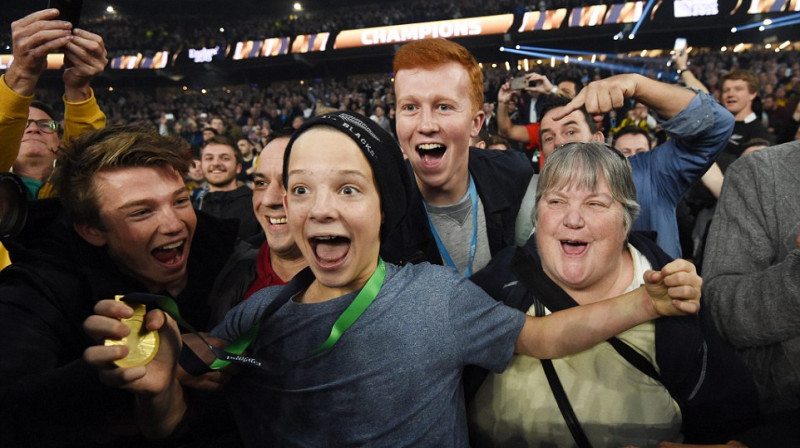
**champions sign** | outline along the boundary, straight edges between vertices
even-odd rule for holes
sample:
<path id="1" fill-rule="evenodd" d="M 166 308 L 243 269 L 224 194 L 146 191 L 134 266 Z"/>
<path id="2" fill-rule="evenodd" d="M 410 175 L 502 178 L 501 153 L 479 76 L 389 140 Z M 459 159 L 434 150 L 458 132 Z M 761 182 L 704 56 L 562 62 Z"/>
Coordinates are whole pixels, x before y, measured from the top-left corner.
<path id="1" fill-rule="evenodd" d="M 499 34 L 507 33 L 512 24 L 514 18 L 513 14 L 500 15 L 439 21 L 350 30 L 341 31 L 336 38 L 334 44 L 334 49 L 340 49 L 399 43 L 418 40 L 438 38 L 452 38 Z"/>
<path id="2" fill-rule="evenodd" d="M 62 68 L 64 63 L 64 55 L 60 53 L 52 53 L 47 55 L 47 63 L 46 70 L 58 70 Z M 13 61 L 13 54 L 2 54 L 0 57 L 0 70 L 4 70 L 8 69 Z"/>

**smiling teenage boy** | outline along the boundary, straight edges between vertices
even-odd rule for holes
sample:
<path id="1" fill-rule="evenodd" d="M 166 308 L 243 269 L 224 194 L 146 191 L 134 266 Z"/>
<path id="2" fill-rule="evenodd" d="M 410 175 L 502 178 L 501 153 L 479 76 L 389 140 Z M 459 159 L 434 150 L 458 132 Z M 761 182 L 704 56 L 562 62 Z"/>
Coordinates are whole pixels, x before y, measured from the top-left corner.
<path id="1" fill-rule="evenodd" d="M 510 151 L 483 151 L 469 146 L 470 138 L 478 135 L 484 121 L 483 102 L 483 76 L 480 66 L 468 51 L 460 45 L 443 39 L 410 42 L 399 49 L 394 58 L 397 132 L 399 142 L 413 170 L 414 198 L 407 218 L 398 235 L 387 242 L 383 249 L 390 261 L 427 261 L 437 264 L 447 264 L 468 276 L 485 266 L 497 251 L 514 243 L 514 222 L 527 185 L 533 173 L 531 165 L 521 153 Z"/>
<path id="2" fill-rule="evenodd" d="M 54 198 L 33 202 L 26 227 L 18 239 L 5 241 L 15 262 L 0 273 L 0 358 L 0 431 L 7 446 L 94 446 L 95 442 L 136 434 L 133 415 L 125 410 L 129 397 L 103 385 L 81 359 L 84 349 L 92 343 L 83 333 L 81 325 L 97 301 L 137 290 L 174 296 L 188 321 L 200 329 L 209 328 L 209 291 L 218 272 L 232 251 L 237 232 L 233 223 L 222 223 L 206 215 L 195 216 L 183 178 L 189 163 L 183 142 L 131 127 L 123 127 L 87 132 L 60 149 L 56 183 L 63 209 Z"/>
<path id="3" fill-rule="evenodd" d="M 286 194 L 284 201 L 290 231 L 310 266 L 285 286 L 262 290 L 230 312 L 211 335 L 230 342 L 260 324 L 248 352 L 270 368 L 245 367 L 226 387 L 245 445 L 262 446 L 265 440 L 276 445 L 397 446 L 459 447 L 468 445 L 461 379 L 463 367 L 471 363 L 502 372 L 514 351 L 547 359 L 582 350 L 623 329 L 661 315 L 697 311 L 700 278 L 676 265 L 647 274 L 648 285 L 624 296 L 544 318 L 532 318 L 494 301 L 473 284 L 449 268 L 422 264 L 399 267 L 379 259 L 381 244 L 400 222 L 411 197 L 400 150 L 391 136 L 365 117 L 344 111 L 313 118 L 297 131 L 287 150 L 284 163 Z M 173 372 L 180 341 L 173 321 L 166 326 L 163 312 L 149 312 L 146 327 L 162 334 L 162 347 L 151 364 L 127 369 L 110 367 L 110 361 L 126 356 L 124 346 L 97 346 L 86 350 L 85 359 L 98 369 L 104 381 L 137 393 L 137 413 L 142 430 L 156 438 L 170 433 L 188 410 Z M 109 300 L 100 302 L 84 326 L 92 337 L 120 339 L 128 329 L 115 319 L 130 316 L 131 309 L 123 303 Z"/>

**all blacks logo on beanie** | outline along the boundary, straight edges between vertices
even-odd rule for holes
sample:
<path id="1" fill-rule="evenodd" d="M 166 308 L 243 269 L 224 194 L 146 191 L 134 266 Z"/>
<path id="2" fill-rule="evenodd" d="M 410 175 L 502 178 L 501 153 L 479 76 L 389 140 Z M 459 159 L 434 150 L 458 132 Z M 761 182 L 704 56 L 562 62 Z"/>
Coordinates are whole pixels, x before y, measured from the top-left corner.
<path id="1" fill-rule="evenodd" d="M 412 193 L 411 180 L 399 145 L 394 138 L 372 120 L 359 114 L 343 111 L 336 111 L 311 118 L 295 131 L 285 151 L 283 165 L 284 173 L 288 173 L 288 164 L 292 147 L 297 138 L 309 129 L 318 126 L 328 126 L 348 135 L 359 147 L 371 166 L 379 191 L 384 221 L 381 231 L 382 244 L 385 239 L 400 223 L 407 213 Z M 284 187 L 288 188 L 288 176 L 283 176 Z"/>

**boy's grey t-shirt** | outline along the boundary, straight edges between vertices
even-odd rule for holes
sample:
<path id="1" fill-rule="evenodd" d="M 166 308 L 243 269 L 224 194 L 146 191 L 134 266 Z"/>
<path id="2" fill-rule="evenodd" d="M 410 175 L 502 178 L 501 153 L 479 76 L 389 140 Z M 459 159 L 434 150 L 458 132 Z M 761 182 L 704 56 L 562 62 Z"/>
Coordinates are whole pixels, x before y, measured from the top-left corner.
<path id="1" fill-rule="evenodd" d="M 346 332 L 332 349 L 318 356 L 300 361 L 283 375 L 271 375 L 257 368 L 245 368 L 225 387 L 245 444 L 249 446 L 344 446 L 361 445 L 394 447 L 411 446 L 460 447 L 468 445 L 461 375 L 464 365 L 474 364 L 496 372 L 503 371 L 511 359 L 517 337 L 525 321 L 524 314 L 493 300 L 479 288 L 449 268 L 425 264 L 400 267 L 388 264 L 384 284 L 374 302 Z M 334 322 L 351 302 L 356 292 L 324 303 L 302 304 L 290 300 L 264 322 L 252 348 L 252 354 L 260 359 L 278 361 L 303 359 L 327 338 Z M 211 335 L 230 341 L 249 330 L 282 287 L 263 289 L 232 310 Z"/>
<path id="2" fill-rule="evenodd" d="M 473 231 L 473 213 L 477 213 L 476 248 L 471 270 L 473 274 L 489 264 L 491 257 L 486 224 L 486 219 L 482 202 L 477 198 L 477 211 L 473 212 L 471 199 L 468 192 L 458 203 L 446 206 L 434 206 L 426 203 L 427 213 L 448 253 L 461 274 L 466 275 L 469 264 L 469 254 Z"/>

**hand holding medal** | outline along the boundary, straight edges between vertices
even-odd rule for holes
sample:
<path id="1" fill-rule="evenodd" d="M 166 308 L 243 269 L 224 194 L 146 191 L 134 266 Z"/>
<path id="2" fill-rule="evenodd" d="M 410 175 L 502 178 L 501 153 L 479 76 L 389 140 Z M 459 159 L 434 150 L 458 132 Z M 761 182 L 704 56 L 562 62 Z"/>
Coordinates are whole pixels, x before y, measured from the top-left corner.
<path id="1" fill-rule="evenodd" d="M 148 331 L 144 325 L 144 320 L 147 309 L 145 304 L 130 304 L 134 311 L 133 316 L 121 319 L 121 322 L 127 326 L 130 330 L 129 335 L 119 339 L 105 339 L 105 346 L 118 345 L 123 345 L 127 346 L 129 351 L 127 357 L 116 360 L 113 362 L 120 367 L 134 367 L 148 364 L 155 356 L 158 350 L 159 344 L 159 335 L 157 331 Z M 115 301 L 121 301 L 124 296 L 116 295 Z"/>
<path id="2" fill-rule="evenodd" d="M 86 348 L 83 358 L 86 362 L 97 370 L 102 382 L 113 387 L 119 387 L 139 393 L 148 394 L 158 394 L 166 390 L 176 382 L 175 374 L 181 346 L 181 336 L 176 323 L 163 311 L 152 308 L 147 310 L 147 305 L 139 303 L 125 303 L 125 297 L 118 297 L 117 300 L 101 300 L 95 305 L 94 314 L 84 321 L 84 331 L 100 344 Z"/>

